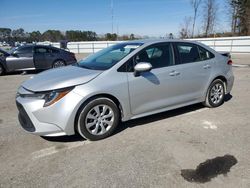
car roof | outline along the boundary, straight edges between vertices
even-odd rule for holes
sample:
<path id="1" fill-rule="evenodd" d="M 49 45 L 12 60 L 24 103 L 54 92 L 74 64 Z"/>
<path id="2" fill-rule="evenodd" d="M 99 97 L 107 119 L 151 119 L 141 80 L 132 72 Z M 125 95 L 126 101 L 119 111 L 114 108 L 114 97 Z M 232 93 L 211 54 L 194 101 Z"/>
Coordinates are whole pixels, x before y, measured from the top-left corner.
<path id="1" fill-rule="evenodd" d="M 128 41 L 124 41 L 124 43 L 138 43 L 147 44 L 151 44 L 165 42 L 186 42 L 190 43 L 201 44 L 198 42 L 189 40 L 177 39 L 143 39 L 141 40 L 136 40 Z"/>
<path id="2" fill-rule="evenodd" d="M 55 47 L 51 45 L 47 45 L 37 44 L 27 44 L 19 46 L 17 48 L 33 47 L 41 47 L 52 48 L 60 50 L 60 48 Z"/>

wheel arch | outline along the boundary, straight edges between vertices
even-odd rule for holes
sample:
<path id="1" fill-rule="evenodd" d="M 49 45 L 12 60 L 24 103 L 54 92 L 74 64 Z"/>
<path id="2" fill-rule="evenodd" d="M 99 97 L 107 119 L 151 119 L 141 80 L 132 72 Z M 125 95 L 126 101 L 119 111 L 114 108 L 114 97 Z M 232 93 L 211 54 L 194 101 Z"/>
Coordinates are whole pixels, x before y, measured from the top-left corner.
<path id="1" fill-rule="evenodd" d="M 110 94 L 104 93 L 100 93 L 102 94 L 97 94 L 90 97 L 81 104 L 77 111 L 76 116 L 75 114 L 74 125 L 74 129 L 75 133 L 78 133 L 77 128 L 78 119 L 82 109 L 91 101 L 98 98 L 105 98 L 109 99 L 115 103 L 119 110 L 120 114 L 120 118 L 124 117 L 123 116 L 123 108 L 120 102 L 117 98 L 117 97 L 114 96 Z"/>
<path id="2" fill-rule="evenodd" d="M 223 75 L 219 75 L 217 76 L 209 82 L 209 83 L 206 89 L 203 97 L 203 102 L 205 100 L 208 93 L 209 88 L 212 83 L 217 79 L 219 79 L 223 81 L 225 89 L 225 94 L 227 90 L 227 80 Z"/>
<path id="3" fill-rule="evenodd" d="M 225 89 L 225 94 L 227 90 L 227 80 L 224 76 L 220 75 L 216 77 L 210 82 L 209 87 L 211 84 L 211 83 L 217 79 L 219 79 L 223 81 Z"/>
<path id="4" fill-rule="evenodd" d="M 53 60 L 51 65 L 53 68 L 54 63 L 58 61 L 63 61 L 65 65 L 67 65 L 65 60 L 62 58 L 57 58 Z"/>

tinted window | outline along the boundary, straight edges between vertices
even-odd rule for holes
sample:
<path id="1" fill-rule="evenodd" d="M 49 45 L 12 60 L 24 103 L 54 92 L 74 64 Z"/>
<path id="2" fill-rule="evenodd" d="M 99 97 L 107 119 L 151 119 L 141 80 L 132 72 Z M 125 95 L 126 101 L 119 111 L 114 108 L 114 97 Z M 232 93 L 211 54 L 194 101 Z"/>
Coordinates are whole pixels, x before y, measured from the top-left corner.
<path id="1" fill-rule="evenodd" d="M 197 45 L 189 43 L 176 43 L 177 50 L 179 54 L 181 63 L 189 63 L 196 62 L 201 60 L 199 54 L 198 48 Z"/>
<path id="2" fill-rule="evenodd" d="M 29 46 L 30 47 L 22 47 L 17 49 L 14 53 L 19 54 L 25 54 L 32 53 L 33 47 Z"/>
<path id="3" fill-rule="evenodd" d="M 143 62 L 147 62 L 151 63 L 152 67 L 155 68 L 165 67 L 168 66 L 173 65 L 173 57 L 172 48 L 170 43 L 164 43 L 166 44 L 162 44 L 154 45 L 143 50 L 135 56 L 135 60 L 134 58 L 135 63 Z"/>
<path id="4" fill-rule="evenodd" d="M 48 50 L 50 50 L 50 53 L 59 53 L 59 50 L 52 48 Z"/>
<path id="5" fill-rule="evenodd" d="M 215 56 L 213 54 L 204 48 L 200 46 L 198 47 L 201 60 L 207 60 L 212 58 Z"/>
<path id="6" fill-rule="evenodd" d="M 48 49 L 44 47 L 36 47 L 35 49 L 35 53 L 48 53 Z"/>

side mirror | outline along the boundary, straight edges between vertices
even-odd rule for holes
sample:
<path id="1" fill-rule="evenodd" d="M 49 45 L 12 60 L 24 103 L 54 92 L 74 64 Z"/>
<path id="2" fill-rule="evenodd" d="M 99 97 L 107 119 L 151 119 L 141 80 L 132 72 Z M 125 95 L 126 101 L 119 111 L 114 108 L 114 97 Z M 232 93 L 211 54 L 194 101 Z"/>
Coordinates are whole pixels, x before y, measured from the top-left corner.
<path id="1" fill-rule="evenodd" d="M 17 58 L 19 57 L 17 53 L 14 53 L 10 54 L 14 57 L 18 57 Z"/>
<path id="2" fill-rule="evenodd" d="M 152 67 L 152 65 L 150 63 L 146 62 L 141 62 L 137 64 L 136 65 L 134 68 L 134 74 L 135 76 L 139 76 L 141 72 L 147 72 L 151 71 Z"/>

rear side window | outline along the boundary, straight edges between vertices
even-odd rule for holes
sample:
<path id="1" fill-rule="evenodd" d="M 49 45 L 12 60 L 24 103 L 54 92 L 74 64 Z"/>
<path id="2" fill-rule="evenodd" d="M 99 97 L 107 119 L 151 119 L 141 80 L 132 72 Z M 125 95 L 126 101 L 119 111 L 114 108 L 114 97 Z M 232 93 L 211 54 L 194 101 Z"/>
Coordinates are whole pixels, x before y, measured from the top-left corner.
<path id="1" fill-rule="evenodd" d="M 213 54 L 204 48 L 200 46 L 198 46 L 200 57 L 203 62 L 203 60 L 207 60 L 213 58 L 214 58 L 214 54 Z"/>
<path id="2" fill-rule="evenodd" d="M 50 53 L 59 53 L 60 51 L 56 49 L 52 48 L 50 49 Z"/>
<path id="3" fill-rule="evenodd" d="M 196 62 L 201 60 L 200 57 L 198 49 L 198 46 L 194 44 L 190 43 L 176 43 L 176 48 L 180 58 L 180 62 L 183 64 L 185 63 L 189 63 Z"/>
<path id="4" fill-rule="evenodd" d="M 44 47 L 36 47 L 35 49 L 35 53 L 48 53 L 48 49 Z"/>

